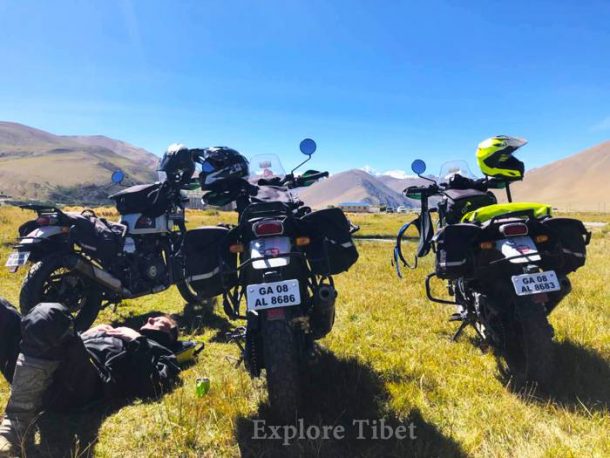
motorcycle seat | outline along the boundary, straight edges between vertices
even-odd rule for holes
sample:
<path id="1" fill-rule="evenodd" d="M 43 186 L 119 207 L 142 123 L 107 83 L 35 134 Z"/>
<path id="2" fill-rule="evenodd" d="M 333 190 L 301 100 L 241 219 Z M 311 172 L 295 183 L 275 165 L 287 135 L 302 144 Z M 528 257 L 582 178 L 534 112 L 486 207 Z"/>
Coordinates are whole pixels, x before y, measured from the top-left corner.
<path id="1" fill-rule="evenodd" d="M 525 214 L 529 212 L 536 218 L 550 217 L 552 212 L 552 208 L 550 205 L 531 202 L 513 202 L 511 203 L 494 204 L 482 207 L 467 213 L 462 217 L 461 222 L 478 223 L 483 223 L 499 216 L 517 213 L 521 213 Z"/>

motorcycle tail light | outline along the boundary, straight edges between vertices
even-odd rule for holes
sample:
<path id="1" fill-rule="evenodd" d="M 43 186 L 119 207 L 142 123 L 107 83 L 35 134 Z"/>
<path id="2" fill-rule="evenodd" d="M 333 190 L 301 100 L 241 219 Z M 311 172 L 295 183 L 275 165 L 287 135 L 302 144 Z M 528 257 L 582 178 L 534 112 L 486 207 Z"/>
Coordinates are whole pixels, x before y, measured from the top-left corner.
<path id="1" fill-rule="evenodd" d="M 528 234 L 528 228 L 526 224 L 520 223 L 511 223 L 507 224 L 501 225 L 499 229 L 502 234 L 507 237 L 519 236 L 523 236 Z"/>
<path id="2" fill-rule="evenodd" d="M 283 234 L 284 230 L 283 225 L 281 221 L 265 221 L 256 223 L 253 227 L 254 233 L 258 236 L 272 236 L 279 235 Z"/>
<path id="3" fill-rule="evenodd" d="M 56 218 L 54 218 L 50 215 L 41 215 L 36 219 L 36 223 L 40 226 L 47 226 L 55 224 L 57 222 Z"/>

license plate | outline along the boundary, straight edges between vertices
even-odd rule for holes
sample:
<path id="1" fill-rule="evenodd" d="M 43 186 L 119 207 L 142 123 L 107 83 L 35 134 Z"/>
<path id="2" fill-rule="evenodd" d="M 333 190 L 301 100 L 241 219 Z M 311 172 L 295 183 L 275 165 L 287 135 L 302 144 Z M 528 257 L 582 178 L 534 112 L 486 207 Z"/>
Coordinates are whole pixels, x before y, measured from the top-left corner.
<path id="1" fill-rule="evenodd" d="M 540 272 L 540 273 L 512 276 L 512 280 L 516 294 L 522 296 L 556 291 L 560 291 L 560 285 L 555 272 L 553 271 Z"/>
<path id="2" fill-rule="evenodd" d="M 297 280 L 287 280 L 285 281 L 248 285 L 247 290 L 247 306 L 248 310 L 260 310 L 283 307 L 298 305 L 301 303 L 299 281 Z"/>
<path id="3" fill-rule="evenodd" d="M 26 264 L 28 260 L 30 255 L 30 251 L 22 251 L 24 252 L 15 251 L 10 254 L 5 266 L 13 268 L 21 266 Z"/>

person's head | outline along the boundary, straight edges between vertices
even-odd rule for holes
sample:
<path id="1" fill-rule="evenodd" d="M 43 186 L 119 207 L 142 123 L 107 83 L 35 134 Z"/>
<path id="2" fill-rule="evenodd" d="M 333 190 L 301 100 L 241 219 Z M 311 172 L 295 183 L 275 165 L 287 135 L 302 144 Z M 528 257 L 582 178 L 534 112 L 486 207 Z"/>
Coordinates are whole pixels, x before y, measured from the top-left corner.
<path id="1" fill-rule="evenodd" d="M 178 327 L 176 321 L 168 315 L 157 315 L 149 317 L 140 329 L 140 332 L 147 337 L 166 347 L 171 347 L 178 341 Z"/>

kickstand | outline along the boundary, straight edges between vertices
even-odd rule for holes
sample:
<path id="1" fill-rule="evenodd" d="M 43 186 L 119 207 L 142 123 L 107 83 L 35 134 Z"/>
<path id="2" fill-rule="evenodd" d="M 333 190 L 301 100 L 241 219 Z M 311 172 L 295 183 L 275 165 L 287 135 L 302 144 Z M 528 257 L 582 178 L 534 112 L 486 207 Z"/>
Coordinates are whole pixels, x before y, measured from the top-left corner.
<path id="1" fill-rule="evenodd" d="M 456 342 L 457 340 L 464 330 L 470 323 L 467 321 L 462 321 L 462 322 L 460 325 L 460 326 L 452 338 L 452 341 Z"/>
<path id="2" fill-rule="evenodd" d="M 235 367 L 237 367 L 244 361 L 245 349 L 243 342 L 245 340 L 246 332 L 246 327 L 240 327 L 232 331 L 227 332 L 225 335 L 227 339 L 227 344 L 232 342 L 236 344 L 240 350 L 240 357 L 237 361 Z"/>

